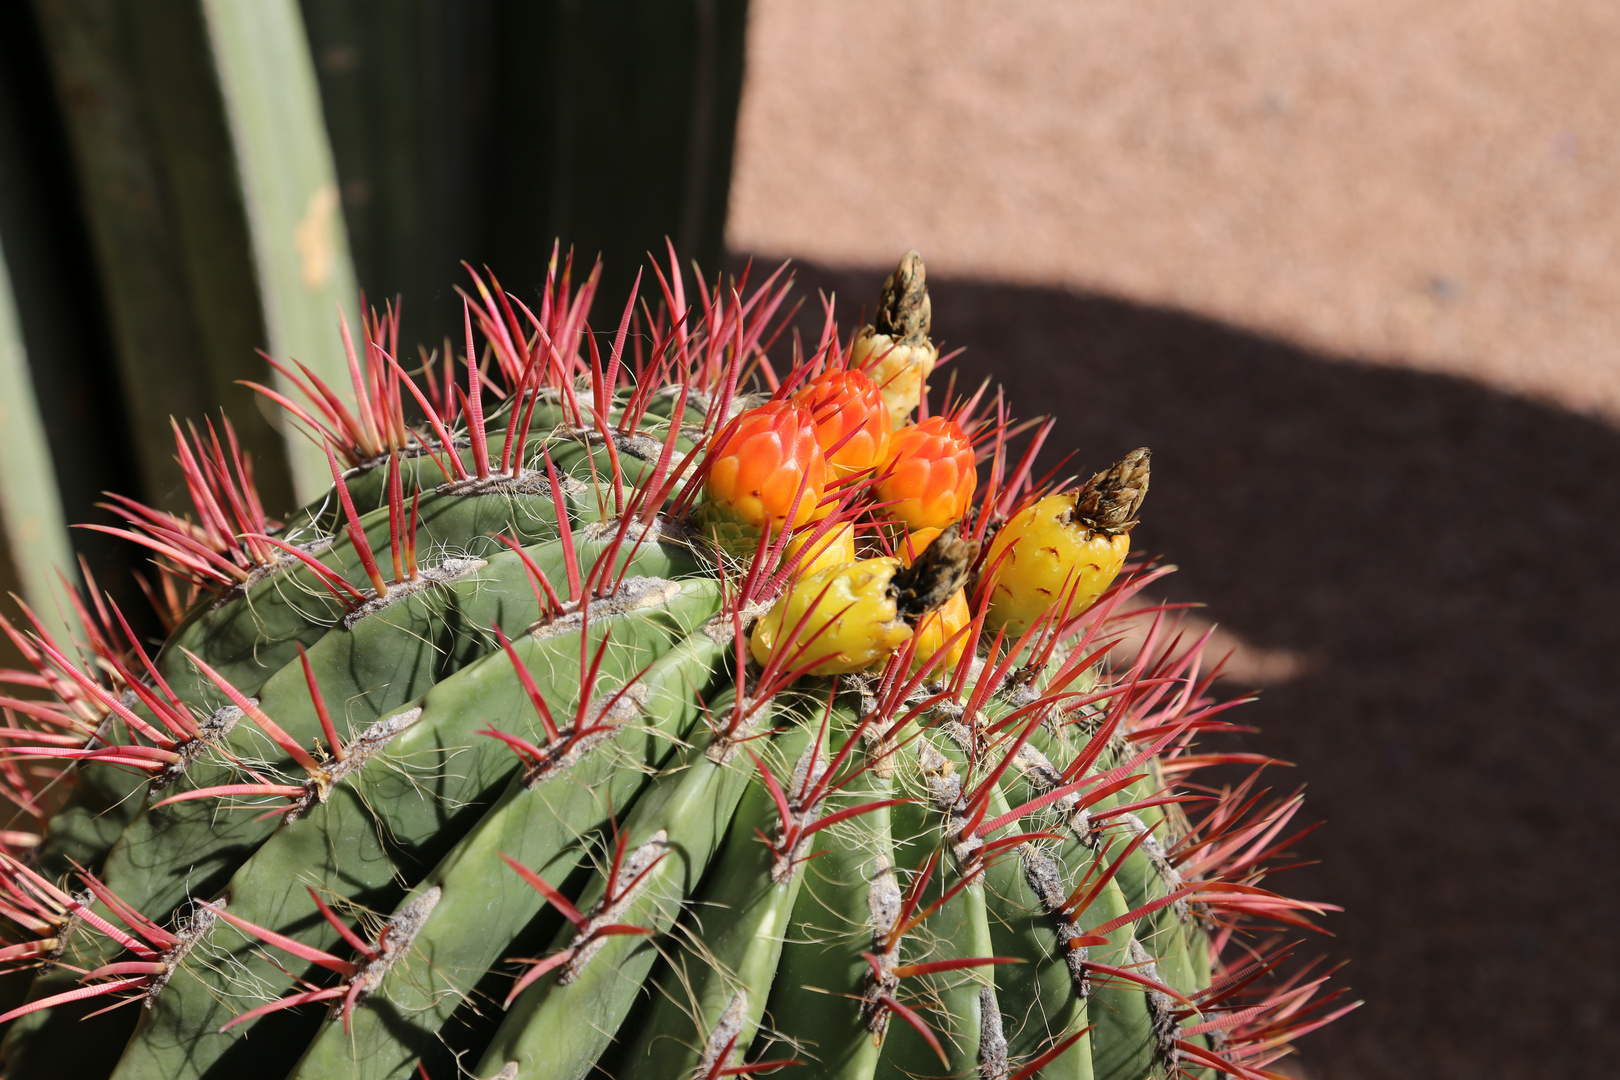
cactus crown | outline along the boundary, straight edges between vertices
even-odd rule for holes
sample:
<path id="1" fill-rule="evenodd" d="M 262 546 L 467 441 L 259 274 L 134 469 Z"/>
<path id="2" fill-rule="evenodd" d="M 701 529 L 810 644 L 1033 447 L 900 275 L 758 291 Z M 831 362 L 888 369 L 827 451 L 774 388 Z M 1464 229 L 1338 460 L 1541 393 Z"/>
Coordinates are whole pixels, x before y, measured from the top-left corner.
<path id="1" fill-rule="evenodd" d="M 1290 850 L 1300 799 L 1267 794 L 1264 758 L 1196 752 L 1195 739 L 1228 728 L 1201 642 L 1181 643 L 1166 611 L 1125 615 L 1128 600 L 1168 571 L 1128 557 L 1128 536 L 1148 485 L 1145 449 L 1090 480 L 1072 509 L 1094 538 L 1034 512 L 1056 499 L 1032 473 L 1050 421 L 1016 452 L 1004 407 L 981 413 L 982 394 L 954 404 L 943 458 L 855 464 L 825 487 L 819 421 L 788 400 L 799 386 L 854 362 L 831 317 L 811 360 L 780 372 L 766 355 L 788 281 L 686 292 L 672 257 L 658 315 L 630 300 L 605 351 L 586 323 L 596 273 L 575 291 L 565 262 L 532 308 L 475 274 L 459 387 L 450 361 L 412 375 L 397 362 L 397 308 L 367 318 L 352 359 L 354 406 L 302 370 L 284 369 L 307 403 L 266 390 L 328 452 L 333 491 L 279 523 L 266 517 L 229 425 L 175 431 L 196 514 L 187 519 L 114 498 L 120 533 L 153 552 L 169 639 L 154 653 L 103 595 L 75 596 L 83 639 L 54 641 L 41 625 L 2 627 L 32 666 L 0 677 L 36 696 L 2 699 L 0 790 L 17 811 L 0 840 L 0 966 L 7 1077 L 556 1078 L 794 1076 L 1263 1077 L 1293 1038 L 1348 1008 L 1311 975 L 1289 972 L 1285 930 L 1309 930 L 1327 906 L 1286 898 L 1265 883 L 1268 865 Z M 929 310 L 921 259 L 911 252 L 887 283 L 877 325 L 926 344 Z M 848 398 L 863 420 L 908 419 L 933 360 L 907 362 L 905 394 Z M 965 494 L 955 522 L 911 530 L 891 510 L 936 488 Z M 1254 768 L 1237 784 L 1198 787 L 1187 779 L 1216 764 Z M 1131 655 L 1114 649 L 1127 617 L 1146 620 L 1145 642 Z"/>

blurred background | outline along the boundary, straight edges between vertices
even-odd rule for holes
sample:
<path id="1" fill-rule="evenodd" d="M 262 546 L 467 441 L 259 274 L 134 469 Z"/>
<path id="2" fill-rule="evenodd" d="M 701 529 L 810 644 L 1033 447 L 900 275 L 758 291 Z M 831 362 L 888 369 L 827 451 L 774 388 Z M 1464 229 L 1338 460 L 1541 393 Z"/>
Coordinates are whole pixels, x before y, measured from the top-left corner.
<path id="1" fill-rule="evenodd" d="M 917 246 L 928 260 L 937 340 L 961 348 L 958 379 L 1002 381 L 1019 409 L 1063 416 L 1054 451 L 1087 472 L 1144 443 L 1155 450 L 1155 482 L 1137 544 L 1180 565 L 1163 597 L 1203 601 L 1232 653 L 1230 692 L 1261 688 L 1246 746 L 1293 761 L 1321 828 L 1285 888 L 1346 906 L 1318 944 L 1367 1005 L 1304 1042 L 1296 1070 L 1313 1078 L 1601 1076 L 1620 1055 L 1620 933 L 1612 924 L 1620 812 L 1603 779 L 1620 743 L 1613 661 L 1620 653 L 1620 117 L 1620 7 L 1591 0 L 1240 0 L 1232 3 L 703 0 L 0 0 L 0 501 L 4 585 L 47 604 L 53 570 L 81 551 L 125 604 L 135 553 L 62 523 L 95 519 L 102 489 L 168 504 L 181 496 L 167 422 L 228 408 L 243 430 L 270 500 L 287 506 L 318 474 L 235 380 L 271 378 L 259 347 L 344 382 L 334 311 L 404 294 L 404 341 L 432 346 L 458 329 L 459 259 L 487 266 L 514 292 L 533 292 L 559 238 L 586 259 L 603 252 L 606 297 L 622 297 L 645 253 L 669 239 L 708 271 L 794 258 L 801 296 L 836 292 L 849 330 L 900 253 Z"/>

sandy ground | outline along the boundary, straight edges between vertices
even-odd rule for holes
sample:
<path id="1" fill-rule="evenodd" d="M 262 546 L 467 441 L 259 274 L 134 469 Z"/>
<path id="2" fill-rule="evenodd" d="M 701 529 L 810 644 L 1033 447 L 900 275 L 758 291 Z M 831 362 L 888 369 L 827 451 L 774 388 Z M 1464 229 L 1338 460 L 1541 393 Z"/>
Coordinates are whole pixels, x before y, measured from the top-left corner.
<path id="1" fill-rule="evenodd" d="M 1249 744 L 1297 762 L 1313 811 L 1329 822 L 1307 847 L 1323 863 L 1290 873 L 1289 891 L 1346 905 L 1316 948 L 1339 960 L 1366 1008 L 1303 1044 L 1312 1078 L 1607 1075 L 1620 1048 L 1620 934 L 1613 925 L 1619 810 L 1608 794 L 1620 700 L 1609 676 L 1620 641 L 1620 433 L 1619 140 L 1620 6 L 1588 0 L 1322 0 L 1234 4 L 755 0 L 728 241 L 734 252 L 807 259 L 800 280 L 868 305 L 891 260 L 914 245 L 930 260 L 937 335 L 964 347 L 963 375 L 1001 378 L 1025 412 L 1059 411 L 1086 468 L 1145 442 L 1155 448 L 1155 482 L 1139 544 L 1182 565 L 1171 598 L 1207 600 L 1265 693 L 1248 718 L 1265 729 Z"/>
<path id="2" fill-rule="evenodd" d="M 919 245 L 939 271 L 1001 281 L 1060 285 L 1180 307 L 1349 355 L 1482 379 L 1495 386 L 1620 418 L 1620 145 L 1614 123 L 1620 92 L 1620 6 L 1596 0 L 1252 0 L 1204 5 L 1165 0 L 1011 0 L 990 4 L 950 0 L 756 0 L 729 231 L 733 248 L 846 264 L 878 264 Z"/>

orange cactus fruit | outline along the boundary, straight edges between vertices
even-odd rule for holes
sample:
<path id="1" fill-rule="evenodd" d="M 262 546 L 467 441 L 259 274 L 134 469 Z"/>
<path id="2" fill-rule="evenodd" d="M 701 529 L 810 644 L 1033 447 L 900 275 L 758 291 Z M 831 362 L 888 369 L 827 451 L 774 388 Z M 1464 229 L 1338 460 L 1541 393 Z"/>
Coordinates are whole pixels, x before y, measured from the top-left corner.
<path id="1" fill-rule="evenodd" d="M 1048 496 L 1015 514 L 995 535 L 984 564 L 992 576 L 986 625 L 1019 634 L 1056 607 L 1065 604 L 1070 617 L 1085 611 L 1109 587 L 1123 566 L 1129 547 L 1129 532 L 1137 523 L 1137 514 L 1148 489 L 1150 452 L 1142 447 L 1112 467 L 1093 476 L 1079 493 Z"/>
<path id="2" fill-rule="evenodd" d="M 888 504 L 880 512 L 911 529 L 941 529 L 961 519 L 971 505 L 977 482 L 975 455 L 969 439 L 956 422 L 942 417 L 931 417 L 921 423 L 893 433 L 890 454 L 874 493 L 880 502 Z"/>
<path id="3" fill-rule="evenodd" d="M 792 401 L 777 400 L 739 414 L 716 437 L 709 451 L 709 465 L 705 486 L 706 501 L 700 512 L 701 523 L 725 548 L 742 557 L 751 554 L 758 532 L 768 527 L 773 535 L 815 519 L 826 485 L 826 462 L 816 438 L 815 423 L 807 410 Z"/>
<path id="4" fill-rule="evenodd" d="M 891 429 L 901 429 L 926 392 L 926 382 L 938 360 L 938 350 L 928 338 L 931 321 L 931 306 L 926 287 L 924 265 L 915 249 L 907 254 L 885 282 L 873 324 L 864 327 L 854 341 L 849 367 L 866 371 L 878 388 L 888 410 Z"/>
<path id="5" fill-rule="evenodd" d="M 784 564 L 788 563 L 802 551 L 807 552 L 798 569 L 797 576 L 803 578 L 856 560 L 855 534 L 853 524 L 845 523 L 834 527 L 817 539 L 815 528 L 808 527 L 789 540 L 783 559 Z"/>
<path id="6" fill-rule="evenodd" d="M 889 446 L 890 422 L 886 403 L 876 383 L 864 372 L 852 370 L 838 370 L 824 373 L 798 392 L 792 399 L 806 408 L 813 416 L 818 441 L 835 478 L 841 479 L 874 469 L 884 461 Z"/>
<path id="7" fill-rule="evenodd" d="M 901 565 L 899 559 L 886 557 L 851 562 L 801 578 L 754 626 L 749 646 L 755 661 L 767 665 L 779 647 L 791 648 L 783 663 L 794 669 L 812 663 L 811 674 L 824 675 L 859 672 L 880 664 L 912 636 L 912 629 L 900 616 L 891 583 Z"/>
<path id="8" fill-rule="evenodd" d="M 972 618 L 964 588 L 958 587 L 943 605 L 923 615 L 914 628 L 915 645 L 912 668 L 914 672 L 926 666 L 951 642 L 944 658 L 935 668 L 934 675 L 941 676 L 955 669 L 967 647 L 968 634 L 951 641 L 952 637 L 970 623 Z M 943 530 L 931 528 L 918 530 L 909 534 L 901 545 L 899 556 L 904 567 L 910 568 L 919 554 L 930 546 Z"/>

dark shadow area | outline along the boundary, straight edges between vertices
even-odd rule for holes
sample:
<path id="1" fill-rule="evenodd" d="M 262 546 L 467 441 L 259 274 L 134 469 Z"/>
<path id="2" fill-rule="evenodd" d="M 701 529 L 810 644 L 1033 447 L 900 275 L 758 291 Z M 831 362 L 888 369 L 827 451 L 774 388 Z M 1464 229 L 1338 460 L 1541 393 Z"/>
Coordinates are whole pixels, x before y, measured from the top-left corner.
<path id="1" fill-rule="evenodd" d="M 1308 673 L 1267 691 L 1240 718 L 1263 729 L 1247 745 L 1299 764 L 1275 784 L 1307 783 L 1307 812 L 1328 822 L 1303 849 L 1321 864 L 1289 872 L 1277 882 L 1287 893 L 1344 905 L 1326 924 L 1338 937 L 1308 944 L 1350 964 L 1340 976 L 1367 1005 L 1304 1041 L 1302 1063 L 1312 1078 L 1600 1076 L 1620 1053 L 1620 932 L 1605 914 L 1620 884 L 1613 844 L 1620 813 L 1603 774 L 1620 746 L 1620 698 L 1610 665 L 1620 651 L 1620 433 L 1605 424 L 1452 378 L 1360 365 L 1182 313 L 1060 290 L 931 279 L 936 340 L 962 347 L 958 383 L 999 379 L 1018 413 L 1062 416 L 1049 459 L 1077 450 L 1074 470 L 1089 473 L 1141 444 L 1154 448 L 1154 479 L 1135 547 L 1165 554 L 1182 568 L 1166 586 L 1170 598 L 1207 601 L 1210 615 L 1255 644 L 1305 653 Z M 798 267 L 802 295 L 836 289 L 848 334 L 857 312 L 874 301 L 884 274 Z M 804 334 L 814 340 L 820 313 L 804 315 Z"/>
<path id="2" fill-rule="evenodd" d="M 91 245 L 79 209 L 79 192 L 60 112 L 53 98 L 35 14 L 26 3 L 0 3 L 0 254 L 9 270 L 35 392 L 67 523 L 109 520 L 94 505 L 106 490 L 139 492 L 140 486 L 130 449 L 131 438 L 121 403 L 122 391 Z M 130 575 L 146 561 L 132 547 L 104 534 L 74 530 L 74 548 L 87 556 L 101 586 L 110 590 L 141 631 L 157 629 Z M 8 617 L 17 614 L 9 599 L 3 606 Z M 14 587 L 7 565 L 7 596 Z"/>
<path id="3" fill-rule="evenodd" d="M 460 261 L 491 269 L 514 295 L 532 304 L 546 276 L 554 237 L 577 250 L 579 284 L 599 251 L 605 260 L 598 320 L 615 320 L 644 255 L 672 239 L 683 256 L 713 265 L 721 249 L 744 60 L 745 0 L 676 5 L 658 0 L 603 0 L 588 4 L 541 0 L 305 0 L 301 4 L 320 84 L 358 279 L 373 300 L 405 296 L 403 342 L 412 361 L 419 343 L 432 347 L 461 333 L 459 288 L 472 287 Z"/>

